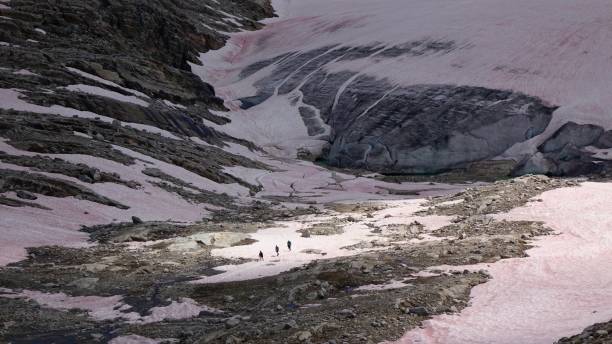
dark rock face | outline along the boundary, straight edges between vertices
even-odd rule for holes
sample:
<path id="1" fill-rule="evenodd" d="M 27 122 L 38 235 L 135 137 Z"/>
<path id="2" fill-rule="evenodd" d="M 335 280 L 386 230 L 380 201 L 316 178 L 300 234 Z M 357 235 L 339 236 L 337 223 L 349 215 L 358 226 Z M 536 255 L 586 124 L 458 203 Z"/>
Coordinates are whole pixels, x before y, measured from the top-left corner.
<path id="1" fill-rule="evenodd" d="M 222 47 L 228 37 L 220 32 L 231 32 L 240 29 L 255 29 L 261 26 L 257 21 L 274 14 L 268 1 L 250 0 L 231 0 L 220 2 L 209 0 L 162 0 L 144 1 L 138 0 L 50 1 L 12 0 L 8 9 L 0 9 L 0 15 L 10 19 L 0 21 L 0 41 L 11 44 L 0 48 L 0 59 L 5 69 L 0 70 L 0 88 L 19 88 L 27 94 L 27 101 L 42 105 L 57 104 L 126 121 L 152 125 L 177 133 L 199 137 L 211 143 L 219 143 L 219 135 L 202 124 L 202 117 L 219 123 L 228 120 L 211 114 L 208 109 L 223 110 L 223 101 L 216 97 L 213 88 L 191 72 L 190 63 L 200 64 L 197 54 Z M 149 97 L 150 106 L 144 107 L 100 96 L 67 91 L 59 88 L 76 84 L 85 84 L 104 88 L 125 95 L 132 95 L 123 88 L 133 89 Z M 119 85 L 118 87 L 96 81 L 69 70 L 68 66 Z M 170 106 L 160 100 L 166 100 L 188 107 L 183 110 Z M 14 74 L 19 70 L 26 70 L 34 74 Z"/>
<path id="2" fill-rule="evenodd" d="M 445 85 L 425 85 L 391 89 L 381 97 L 371 97 L 372 90 L 380 89 L 380 81 L 369 78 L 360 78 L 343 94 L 330 118 L 335 135 L 327 160 L 331 165 L 398 173 L 435 173 L 463 166 L 467 163 L 490 159 L 497 156 L 516 143 L 524 141 L 544 131 L 552 116 L 554 108 L 548 107 L 535 98 L 515 93 L 475 87 L 461 87 Z"/>
<path id="3" fill-rule="evenodd" d="M 127 165 L 133 164 L 135 159 L 112 147 L 115 145 L 127 148 L 154 158 L 183 168 L 204 177 L 220 183 L 239 183 L 248 187 L 252 186 L 224 172 L 222 166 L 241 166 L 266 169 L 265 165 L 238 155 L 234 155 L 214 146 L 201 146 L 189 140 L 175 140 L 158 135 L 102 121 L 25 113 L 24 117 L 16 116 L 11 112 L 0 110 L 0 136 L 9 140 L 7 143 L 16 148 L 36 153 L 67 154 L 81 154 L 99 157 Z M 131 184 L 107 173 L 96 177 L 92 168 L 41 159 L 35 161 L 22 157 L 13 157 L 0 154 L 0 160 L 19 165 L 37 168 L 37 169 L 72 176 L 88 175 L 94 183 L 97 177 L 100 181 Z M 90 139 L 75 135 L 75 131 L 86 133 L 94 139 Z"/>
<path id="4" fill-rule="evenodd" d="M 422 40 L 389 47 L 381 46 L 347 47 L 329 46 L 298 54 L 286 54 L 270 60 L 253 64 L 245 69 L 247 75 L 253 74 L 254 70 L 275 64 L 274 72 L 254 83 L 258 91 L 255 95 L 241 99 L 243 108 L 248 108 L 264 101 L 276 92 L 281 95 L 293 92 L 309 107 L 300 107 L 299 111 L 310 135 L 330 140 L 330 148 L 321 158 L 332 166 L 365 169 L 387 173 L 436 173 L 464 167 L 470 163 L 494 158 L 515 144 L 529 139 L 543 132 L 549 123 L 555 108 L 534 97 L 509 91 L 454 85 L 428 85 L 396 86 L 384 80 L 350 71 L 328 73 L 324 67 L 333 62 L 373 57 L 381 59 L 405 56 L 414 58 L 436 54 L 445 54 L 453 50 L 467 48 L 450 41 Z M 332 129 L 329 137 L 319 136 L 327 132 L 326 127 Z"/>
<path id="5" fill-rule="evenodd" d="M 602 323 L 598 323 L 588 327 L 581 333 L 570 337 L 566 337 L 562 338 L 554 344 L 604 344 L 612 342 L 612 320 L 609 321 Z"/>

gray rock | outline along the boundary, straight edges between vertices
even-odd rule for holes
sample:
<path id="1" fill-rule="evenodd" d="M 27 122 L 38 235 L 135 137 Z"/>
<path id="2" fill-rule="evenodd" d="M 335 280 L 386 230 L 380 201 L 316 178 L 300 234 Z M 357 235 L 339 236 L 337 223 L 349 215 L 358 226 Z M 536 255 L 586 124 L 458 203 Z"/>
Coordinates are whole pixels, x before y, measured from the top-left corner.
<path id="1" fill-rule="evenodd" d="M 295 320 L 292 319 L 285 323 L 283 327 L 286 330 L 293 329 L 297 329 L 298 327 L 298 326 Z"/>
<path id="2" fill-rule="evenodd" d="M 538 173 L 544 173 L 556 176 L 574 176 L 590 174 L 600 174 L 612 171 L 612 160 L 593 158 L 593 153 L 586 149 L 590 146 L 606 149 L 612 147 L 612 131 L 605 131 L 599 126 L 587 124 L 577 124 L 573 122 L 568 122 L 559 128 L 554 134 L 538 147 L 538 152 L 529 158 L 516 169 L 515 174 Z"/>
<path id="3" fill-rule="evenodd" d="M 72 196 L 78 199 L 82 199 L 123 209 L 129 208 L 117 202 L 100 195 L 91 190 L 71 181 L 57 179 L 41 174 L 5 169 L 0 169 L 0 193 L 11 191 L 24 191 L 54 197 L 68 197 Z"/>
<path id="4" fill-rule="evenodd" d="M 86 290 L 90 290 L 95 288 L 96 285 L 99 280 L 98 278 L 82 278 L 73 281 L 68 284 L 68 286 L 74 287 L 78 289 Z"/>
<path id="5" fill-rule="evenodd" d="M 142 224 L 143 222 L 139 217 L 133 216 L 131 218 L 133 224 Z"/>
<path id="6" fill-rule="evenodd" d="M 427 316 L 431 313 L 424 307 L 412 307 L 414 308 L 410 308 L 408 311 L 409 314 L 414 314 L 420 316 Z"/>
<path id="7" fill-rule="evenodd" d="M 95 273 L 106 270 L 109 266 L 107 264 L 97 263 L 93 263 L 89 264 L 85 264 L 82 266 L 84 270 L 93 273 Z"/>
<path id="8" fill-rule="evenodd" d="M 32 200 L 36 200 L 38 197 L 34 194 L 33 193 L 21 190 L 17 190 L 19 191 L 16 191 L 16 196 L 23 199 Z"/>
<path id="9" fill-rule="evenodd" d="M 79 176 L 78 179 L 86 183 L 90 183 L 90 184 L 94 182 L 94 180 L 88 175 L 83 174 Z"/>
<path id="10" fill-rule="evenodd" d="M 356 318 L 356 312 L 352 309 L 343 309 L 339 311 L 338 310 L 337 314 L 346 318 L 353 319 L 351 318 Z"/>
<path id="11" fill-rule="evenodd" d="M 102 175 L 99 170 L 96 169 L 92 171 L 92 176 L 91 176 L 94 181 L 97 182 L 101 181 L 102 177 Z"/>
<path id="12" fill-rule="evenodd" d="M 231 328 L 236 326 L 240 324 L 240 321 L 241 323 L 240 317 L 236 316 L 231 318 L 230 318 L 226 320 L 225 324 L 227 328 Z"/>

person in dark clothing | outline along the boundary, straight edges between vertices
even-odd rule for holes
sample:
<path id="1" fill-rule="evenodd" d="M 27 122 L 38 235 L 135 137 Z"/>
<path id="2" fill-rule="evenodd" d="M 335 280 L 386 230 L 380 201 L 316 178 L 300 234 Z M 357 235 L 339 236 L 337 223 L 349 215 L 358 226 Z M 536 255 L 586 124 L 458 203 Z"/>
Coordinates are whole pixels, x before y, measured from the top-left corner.
<path id="1" fill-rule="evenodd" d="M 279 248 L 276 244 L 275 249 L 277 256 L 279 256 Z"/>
<path id="2" fill-rule="evenodd" d="M 290 251 L 291 251 L 291 247 L 292 245 L 291 241 L 289 241 L 287 242 L 287 246 L 289 250 Z"/>
<path id="3" fill-rule="evenodd" d="M 260 260 L 264 260 L 264 256 L 262 251 L 260 251 L 259 254 L 259 258 Z"/>

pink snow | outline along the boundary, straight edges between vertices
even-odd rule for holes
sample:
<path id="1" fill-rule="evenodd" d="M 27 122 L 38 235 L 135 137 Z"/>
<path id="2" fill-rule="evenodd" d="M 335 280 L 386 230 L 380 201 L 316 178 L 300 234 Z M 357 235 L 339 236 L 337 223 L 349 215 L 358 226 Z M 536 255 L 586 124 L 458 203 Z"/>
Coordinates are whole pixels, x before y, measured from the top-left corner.
<path id="1" fill-rule="evenodd" d="M 55 198 L 43 196 L 39 196 L 37 203 L 51 207 L 54 211 L 45 210 L 31 207 L 11 207 L 0 205 L 0 212 L 2 216 L 0 223 L 0 267 L 27 258 L 25 248 L 50 245 L 61 245 L 67 247 L 82 247 L 87 246 L 88 234 L 79 231 L 81 225 L 106 223 L 94 210 L 101 207 L 97 204 L 72 198 Z M 84 215 L 85 208 L 93 211 L 88 215 Z"/>
<path id="2" fill-rule="evenodd" d="M 122 301 L 122 296 L 112 296 L 108 297 L 94 296 L 69 296 L 63 293 L 46 293 L 37 291 L 25 290 L 19 293 L 1 293 L 0 297 L 7 298 L 23 298 L 35 301 L 42 306 L 54 309 L 63 310 L 77 309 L 87 311 L 89 316 L 96 321 L 102 321 L 122 318 L 127 320 L 139 318 L 139 314 L 134 312 L 130 313 L 124 313 L 119 309 L 124 309 L 125 304 Z"/>
<path id="3" fill-rule="evenodd" d="M 34 301 L 42 306 L 59 310 L 69 310 L 74 309 L 86 311 L 91 318 L 96 321 L 101 321 L 119 319 L 135 324 L 146 324 L 167 321 L 185 319 L 196 317 L 203 311 L 221 314 L 222 311 L 204 305 L 200 305 L 192 299 L 188 298 L 182 298 L 177 301 L 172 301 L 169 305 L 165 306 L 154 307 L 149 310 L 148 315 L 142 316 L 136 312 L 129 312 L 133 307 L 123 302 L 123 297 L 119 295 L 105 297 L 99 296 L 70 296 L 63 293 L 46 293 L 38 291 L 26 290 L 19 292 L 14 292 L 11 290 L 2 288 L 0 291 L 0 297 L 5 298 L 22 299 L 26 299 Z"/>
<path id="4" fill-rule="evenodd" d="M 544 193 L 541 197 L 544 202 L 534 202 L 497 217 L 512 220 L 525 220 L 542 221 L 559 235 L 546 236 L 536 241 L 536 247 L 528 251 L 529 257 L 503 260 L 491 265 L 487 268 L 493 279 L 472 289 L 470 306 L 457 315 L 442 315 L 425 322 L 423 328 L 409 332 L 397 344 L 420 343 L 488 343 L 509 344 L 518 343 L 531 344 L 550 343 L 562 337 L 580 333 L 587 326 L 612 319 L 612 271 L 610 264 L 612 260 L 612 216 L 609 211 L 612 206 L 612 183 L 598 183 L 586 182 L 581 187 L 558 189 Z"/>
<path id="5" fill-rule="evenodd" d="M 25 111 L 46 114 L 54 114 L 67 117 L 75 116 L 85 118 L 101 118 L 105 117 L 88 111 L 81 111 L 76 109 L 55 105 L 48 107 L 38 105 L 26 102 L 25 100 L 21 99 L 22 94 L 20 90 L 8 89 L 0 89 L 0 108 L 21 111 Z"/>
<path id="6" fill-rule="evenodd" d="M 278 158 L 265 154 L 250 151 L 246 147 L 232 143 L 230 143 L 226 151 L 262 162 L 271 167 L 272 170 L 263 170 L 240 167 L 224 167 L 225 172 L 254 184 L 262 186 L 263 190 L 256 195 L 261 198 L 278 196 L 282 197 L 293 196 L 302 201 L 309 201 L 319 203 L 345 201 L 388 200 L 392 199 L 421 198 L 452 193 L 463 190 L 469 184 L 437 184 L 431 185 L 427 183 L 389 183 L 370 178 L 351 175 L 332 171 L 311 162 L 288 158 Z M 390 190 L 397 190 L 407 194 L 399 195 L 391 194 Z"/>
<path id="7" fill-rule="evenodd" d="M 219 183 L 203 177 L 197 174 L 178 166 L 161 161 L 147 155 L 119 146 L 114 146 L 114 148 L 129 156 L 137 159 L 137 165 L 144 167 L 155 167 L 168 174 L 183 181 L 191 184 L 195 187 L 202 189 L 220 193 L 224 192 L 233 196 L 245 195 L 249 193 L 247 188 L 236 183 L 227 184 Z"/>

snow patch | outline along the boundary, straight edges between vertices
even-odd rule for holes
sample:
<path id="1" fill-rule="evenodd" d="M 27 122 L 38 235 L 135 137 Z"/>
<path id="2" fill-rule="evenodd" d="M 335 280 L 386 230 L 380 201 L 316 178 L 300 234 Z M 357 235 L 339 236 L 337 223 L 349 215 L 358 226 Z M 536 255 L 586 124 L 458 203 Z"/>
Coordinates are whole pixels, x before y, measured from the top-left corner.
<path id="1" fill-rule="evenodd" d="M 357 288 L 354 289 L 357 291 L 378 291 L 398 289 L 408 287 L 412 285 L 404 282 L 411 279 L 406 279 L 404 280 L 392 280 L 384 284 L 372 284 L 361 286 Z"/>
<path id="2" fill-rule="evenodd" d="M 79 92 L 108 98 L 123 102 L 126 102 L 145 107 L 149 107 L 149 103 L 141 99 L 134 96 L 126 96 L 122 94 L 102 88 L 94 86 L 81 84 L 75 84 L 62 88 L 74 92 Z"/>
<path id="3" fill-rule="evenodd" d="M 119 295 L 106 297 L 96 296 L 70 296 L 63 293 L 46 293 L 38 291 L 24 290 L 20 292 L 13 292 L 12 290 L 3 288 L 0 292 L 0 297 L 16 299 L 26 299 L 34 301 L 42 306 L 59 310 L 69 310 L 74 309 L 86 311 L 91 318 L 96 321 L 102 321 L 120 319 L 135 324 L 147 324 L 166 321 L 185 319 L 196 317 L 203 311 L 218 314 L 222 314 L 223 312 L 211 307 L 200 305 L 192 299 L 188 298 L 182 298 L 177 301 L 172 301 L 169 305 L 156 307 L 151 308 L 146 316 L 142 316 L 136 312 L 128 312 L 133 307 L 123 302 L 123 297 Z"/>
<path id="4" fill-rule="evenodd" d="M 115 83 L 97 76 L 83 71 L 76 68 L 68 67 L 67 68 L 69 71 L 89 79 L 100 83 L 109 86 L 117 88 L 132 94 L 138 97 L 145 98 L 150 98 L 146 94 L 132 89 L 126 88 Z"/>
<path id="5" fill-rule="evenodd" d="M 124 181 L 132 180 L 142 184 L 142 189 L 132 189 L 116 183 L 85 183 L 75 178 L 53 173 L 35 172 L 54 178 L 70 181 L 86 187 L 101 195 L 117 201 L 131 208 L 124 210 L 70 197 L 60 198 L 38 195 L 37 204 L 51 208 L 50 210 L 28 207 L 11 207 L 0 205 L 2 216 L 0 223 L 0 248 L 0 266 L 26 258 L 26 247 L 53 245 L 60 245 L 68 247 L 78 247 L 87 246 L 88 235 L 79 231 L 82 224 L 87 226 L 110 223 L 116 221 L 130 221 L 132 216 L 137 216 L 146 221 L 179 221 L 192 222 L 200 220 L 208 214 L 208 204 L 192 204 L 174 193 L 170 193 L 147 182 L 153 178 L 143 174 L 142 170 L 148 167 L 158 168 L 164 172 L 189 183 L 201 189 L 227 193 L 231 195 L 248 195 L 248 189 L 237 184 L 219 184 L 176 166 L 165 163 L 122 147 L 114 147 L 124 153 L 138 159 L 134 165 L 126 166 L 116 162 L 92 156 L 73 154 L 40 154 L 19 150 L 0 139 L 0 150 L 12 155 L 33 156 L 44 156 L 62 159 L 76 164 L 81 163 L 107 173 L 117 173 Z M 27 168 L 0 162 L 0 167 L 21 171 L 31 171 Z"/>
<path id="6" fill-rule="evenodd" d="M 181 109 L 183 110 L 188 108 L 183 105 L 179 104 L 176 104 L 168 100 L 165 100 L 164 98 L 163 102 L 168 106 L 177 109 Z"/>
<path id="7" fill-rule="evenodd" d="M 33 76 L 39 76 L 39 75 L 30 71 L 26 69 L 21 69 L 12 73 L 16 75 Z"/>

